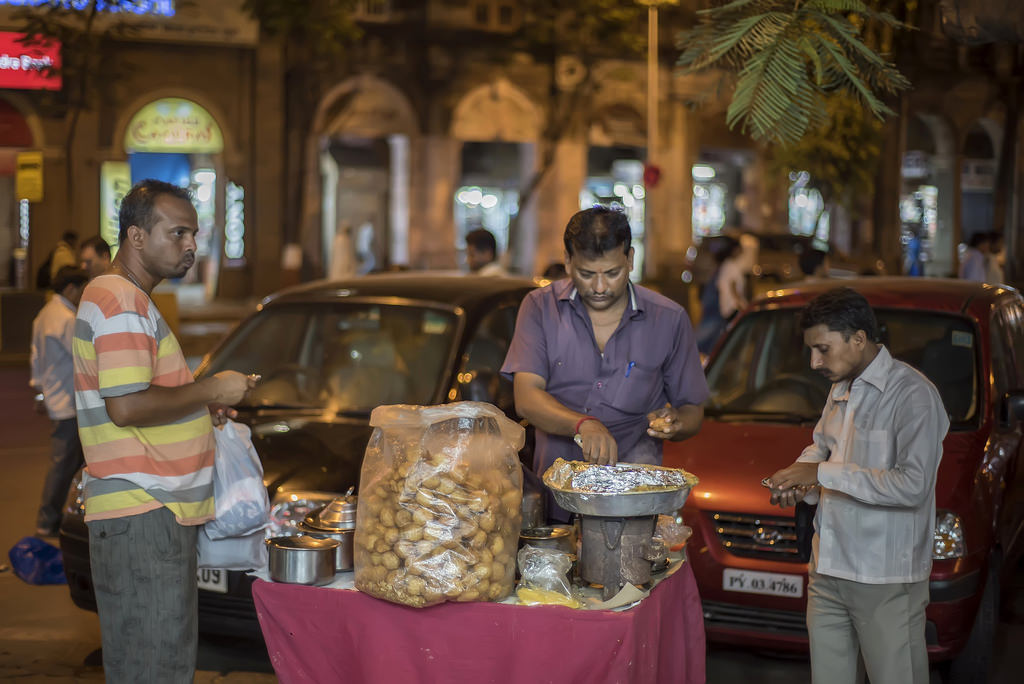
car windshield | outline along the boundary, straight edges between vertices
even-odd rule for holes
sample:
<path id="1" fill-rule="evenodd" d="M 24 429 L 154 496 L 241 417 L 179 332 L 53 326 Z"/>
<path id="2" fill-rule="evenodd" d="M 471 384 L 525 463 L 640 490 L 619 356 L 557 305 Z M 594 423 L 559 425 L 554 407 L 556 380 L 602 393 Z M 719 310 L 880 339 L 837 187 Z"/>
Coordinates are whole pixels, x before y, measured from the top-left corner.
<path id="1" fill-rule="evenodd" d="M 241 407 L 323 408 L 341 413 L 363 414 L 382 404 L 428 404 L 433 401 L 443 377 L 456 331 L 456 316 L 452 311 L 424 306 L 350 302 L 273 305 L 249 319 L 212 358 L 203 375 L 229 370 L 261 374 L 263 378 Z"/>
<path id="2" fill-rule="evenodd" d="M 707 378 L 711 395 L 706 408 L 707 414 L 725 419 L 736 418 L 812 422 L 818 420 L 831 384 L 825 377 L 809 369 L 810 351 L 804 344 L 798 328 L 798 309 L 778 309 L 754 313 L 742 319 L 730 333 L 721 350 L 707 367 Z M 910 364 L 925 374 L 938 388 L 953 427 L 973 422 L 979 406 L 978 343 L 972 322 L 965 317 L 934 312 L 876 309 L 882 340 L 894 357 Z"/>

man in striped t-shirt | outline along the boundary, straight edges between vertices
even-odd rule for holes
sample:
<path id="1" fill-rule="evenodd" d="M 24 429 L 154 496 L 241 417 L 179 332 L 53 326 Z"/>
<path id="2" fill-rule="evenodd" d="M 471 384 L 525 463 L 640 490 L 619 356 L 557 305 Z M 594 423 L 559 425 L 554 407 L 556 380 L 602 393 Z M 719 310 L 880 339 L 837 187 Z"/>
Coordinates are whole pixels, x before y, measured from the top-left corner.
<path id="1" fill-rule="evenodd" d="M 193 682 L 197 646 L 196 527 L 213 518 L 214 422 L 221 422 L 255 382 L 255 377 L 228 370 L 194 383 L 176 339 L 150 298 L 151 290 L 164 278 L 181 278 L 195 262 L 197 216 L 187 191 L 160 181 L 146 180 L 131 189 L 120 208 L 120 249 L 109 270 L 88 284 L 79 306 L 74 335 L 75 400 L 86 465 L 83 479 L 86 522 L 89 528 L 91 569 L 101 628 L 104 666 L 107 682 Z"/>

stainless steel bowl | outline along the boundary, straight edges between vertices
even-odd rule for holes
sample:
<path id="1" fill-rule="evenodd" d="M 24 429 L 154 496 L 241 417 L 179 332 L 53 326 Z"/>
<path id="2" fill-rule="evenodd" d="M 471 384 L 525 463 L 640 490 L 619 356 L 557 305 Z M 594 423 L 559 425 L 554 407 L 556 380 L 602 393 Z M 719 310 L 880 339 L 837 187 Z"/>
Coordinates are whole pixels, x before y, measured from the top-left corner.
<path id="1" fill-rule="evenodd" d="M 267 539 L 269 555 L 269 570 L 271 578 L 275 581 L 308 585 L 320 585 L 329 583 L 334 580 L 336 552 L 339 543 L 336 539 L 316 538 L 306 535 L 278 537 Z"/>
<path id="2" fill-rule="evenodd" d="M 566 510 L 584 515 L 611 517 L 633 517 L 653 515 L 663 513 L 672 513 L 682 508 L 691 490 L 689 486 L 666 490 L 629 493 L 603 494 L 587 493 L 558 489 L 548 485 L 557 503 Z"/>

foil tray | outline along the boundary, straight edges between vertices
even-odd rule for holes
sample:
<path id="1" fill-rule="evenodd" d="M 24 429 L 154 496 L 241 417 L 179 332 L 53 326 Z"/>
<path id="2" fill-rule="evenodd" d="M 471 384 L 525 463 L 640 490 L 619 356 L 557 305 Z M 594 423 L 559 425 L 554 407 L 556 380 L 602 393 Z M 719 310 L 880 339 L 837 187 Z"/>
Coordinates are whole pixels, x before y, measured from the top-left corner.
<path id="1" fill-rule="evenodd" d="M 674 513 L 683 506 L 691 490 L 691 486 L 684 486 L 677 489 L 629 493 L 601 494 L 562 490 L 548 485 L 558 505 L 569 511 L 584 515 L 607 517 L 638 517 Z"/>
<path id="2" fill-rule="evenodd" d="M 543 482 L 551 491 L 557 503 L 566 510 L 584 515 L 608 517 L 640 517 L 675 512 L 683 506 L 691 490 L 698 482 L 697 478 L 684 470 L 639 464 L 625 463 L 609 466 L 603 466 L 576 461 L 565 461 L 559 457 L 544 474 Z"/>

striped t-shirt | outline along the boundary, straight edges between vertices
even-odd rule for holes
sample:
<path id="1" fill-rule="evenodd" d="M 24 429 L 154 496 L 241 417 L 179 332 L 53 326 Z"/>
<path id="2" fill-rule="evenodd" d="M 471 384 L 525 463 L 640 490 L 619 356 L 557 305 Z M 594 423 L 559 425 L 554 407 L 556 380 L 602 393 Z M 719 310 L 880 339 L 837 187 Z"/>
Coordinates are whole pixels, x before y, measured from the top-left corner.
<path id="1" fill-rule="evenodd" d="M 83 478 L 86 521 L 137 515 L 166 505 L 183 525 L 200 524 L 214 517 L 213 478 L 215 443 L 210 415 L 205 407 L 169 424 L 147 427 L 117 427 L 108 416 L 104 399 L 143 391 L 150 386 L 177 387 L 193 381 L 178 342 L 150 298 L 128 280 L 113 274 L 96 277 L 86 288 L 78 308 L 74 341 L 75 395 L 80 435 L 87 467 Z"/>

